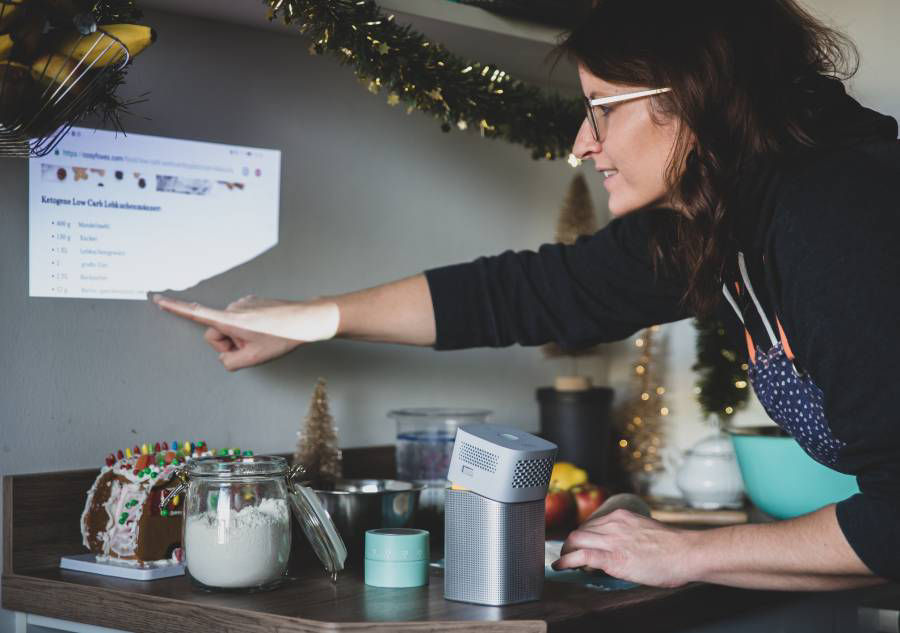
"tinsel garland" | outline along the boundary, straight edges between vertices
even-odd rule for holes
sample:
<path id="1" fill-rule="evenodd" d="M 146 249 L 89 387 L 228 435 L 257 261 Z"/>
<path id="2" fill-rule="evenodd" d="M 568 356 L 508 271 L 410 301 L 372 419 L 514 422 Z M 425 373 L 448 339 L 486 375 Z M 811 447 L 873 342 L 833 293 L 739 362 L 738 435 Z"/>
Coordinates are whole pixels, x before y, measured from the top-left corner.
<path id="1" fill-rule="evenodd" d="M 138 8 L 133 0 L 99 0 L 92 3 L 90 7 L 90 11 L 95 17 L 98 24 L 133 23 L 137 23 L 142 19 L 143 15 L 142 11 Z"/>
<path id="2" fill-rule="evenodd" d="M 748 366 L 735 349 L 722 323 L 715 319 L 702 320 L 696 319 L 694 323 L 697 333 L 697 360 L 693 368 L 699 376 L 694 390 L 701 408 L 707 417 L 712 416 L 720 426 L 724 426 L 735 413 L 746 405 L 749 396 L 747 371 Z"/>
<path id="3" fill-rule="evenodd" d="M 343 64 L 352 66 L 357 76 L 375 94 L 385 89 L 389 105 L 406 104 L 408 114 L 416 110 L 430 114 L 440 121 L 442 131 L 476 129 L 486 138 L 500 138 L 530 149 L 534 159 L 552 159 L 569 156 L 572 141 L 584 116 L 581 100 L 544 93 L 538 88 L 515 79 L 498 67 L 460 58 L 407 26 L 396 24 L 393 15 L 386 15 L 372 0 L 266 0 L 269 10 L 269 19 L 281 19 L 288 25 L 294 24 L 312 41 L 310 52 L 314 54 L 331 53 Z"/>

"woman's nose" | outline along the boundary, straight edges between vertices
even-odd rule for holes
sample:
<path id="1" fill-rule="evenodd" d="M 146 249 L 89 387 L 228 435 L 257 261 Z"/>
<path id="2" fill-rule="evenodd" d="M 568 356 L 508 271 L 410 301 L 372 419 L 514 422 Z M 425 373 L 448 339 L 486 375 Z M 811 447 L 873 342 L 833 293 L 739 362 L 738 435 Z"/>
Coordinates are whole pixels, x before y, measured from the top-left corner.
<path id="1" fill-rule="evenodd" d="M 572 153 L 578 158 L 583 160 L 589 157 L 590 154 L 597 153 L 602 150 L 602 144 L 595 140 L 591 126 L 586 116 L 577 134 L 572 147 Z"/>

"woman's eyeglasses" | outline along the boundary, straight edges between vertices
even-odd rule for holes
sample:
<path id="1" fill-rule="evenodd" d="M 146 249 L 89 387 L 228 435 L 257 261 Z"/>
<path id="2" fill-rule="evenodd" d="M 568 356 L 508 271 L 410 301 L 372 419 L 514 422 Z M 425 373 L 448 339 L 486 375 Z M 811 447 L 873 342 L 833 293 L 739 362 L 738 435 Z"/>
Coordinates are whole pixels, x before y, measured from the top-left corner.
<path id="1" fill-rule="evenodd" d="M 607 125 L 607 118 L 612 109 L 610 105 L 622 102 L 641 98 L 671 91 L 671 88 L 660 88 L 591 99 L 584 97 L 588 121 L 590 122 L 595 141 L 599 142 L 606 137 Z"/>

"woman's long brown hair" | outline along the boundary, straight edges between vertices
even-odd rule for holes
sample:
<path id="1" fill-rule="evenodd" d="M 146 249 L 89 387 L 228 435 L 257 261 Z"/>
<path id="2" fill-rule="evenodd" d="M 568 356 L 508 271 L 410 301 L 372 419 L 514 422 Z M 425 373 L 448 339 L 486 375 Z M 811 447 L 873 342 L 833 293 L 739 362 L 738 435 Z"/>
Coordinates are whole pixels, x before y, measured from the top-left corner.
<path id="1" fill-rule="evenodd" d="M 587 16 L 556 49 L 557 55 L 568 55 L 604 81 L 632 86 L 671 87 L 673 91 L 653 97 L 651 106 L 656 117 L 674 117 L 681 123 L 666 177 L 680 213 L 665 214 L 651 245 L 655 265 L 671 262 L 686 278 L 685 304 L 698 316 L 710 315 L 719 300 L 724 269 L 735 248 L 733 244 L 741 176 L 755 165 L 794 148 L 815 146 L 826 132 L 815 119 L 817 91 L 823 77 L 846 79 L 854 74 L 859 63 L 856 48 L 847 37 L 822 23 L 792 0 L 598 0 Z"/>

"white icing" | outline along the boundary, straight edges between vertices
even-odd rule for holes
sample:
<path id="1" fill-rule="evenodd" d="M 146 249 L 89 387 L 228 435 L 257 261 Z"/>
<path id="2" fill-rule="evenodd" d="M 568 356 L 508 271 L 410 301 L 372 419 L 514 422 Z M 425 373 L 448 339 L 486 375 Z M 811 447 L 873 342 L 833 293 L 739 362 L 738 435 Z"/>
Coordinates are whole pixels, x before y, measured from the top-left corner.
<path id="1" fill-rule="evenodd" d="M 185 529 L 184 546 L 188 570 L 195 579 L 208 586 L 227 588 L 255 587 L 270 583 L 284 574 L 290 553 L 291 539 L 290 513 L 284 499 L 265 498 L 256 506 L 246 506 L 238 511 L 228 506 L 202 514 L 188 517 Z"/>
<path id="2" fill-rule="evenodd" d="M 90 545 L 88 539 L 88 533 L 87 518 L 92 505 L 93 498 L 96 492 L 97 487 L 104 473 L 110 469 L 104 467 L 98 476 L 94 481 L 92 486 L 87 493 L 87 498 L 83 512 L 80 520 L 82 539 L 84 547 L 90 550 Z"/>
<path id="3" fill-rule="evenodd" d="M 142 483 L 121 483 L 114 480 L 110 497 L 104 507 L 109 517 L 104 536 L 104 555 L 114 554 L 119 557 L 125 558 L 134 556 L 136 552 L 138 539 L 137 528 L 152 486 Z M 127 515 L 123 524 L 120 520 L 122 515 Z M 132 501 L 137 502 L 130 505 Z"/>

